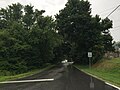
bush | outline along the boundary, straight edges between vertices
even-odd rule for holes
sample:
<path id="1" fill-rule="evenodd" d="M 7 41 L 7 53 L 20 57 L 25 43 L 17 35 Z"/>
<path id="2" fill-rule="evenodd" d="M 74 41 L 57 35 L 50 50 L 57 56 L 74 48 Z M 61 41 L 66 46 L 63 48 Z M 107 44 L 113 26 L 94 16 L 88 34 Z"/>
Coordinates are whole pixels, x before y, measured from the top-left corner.
<path id="1" fill-rule="evenodd" d="M 5 70 L 0 70 L 0 76 L 8 76 L 13 74 L 9 71 Z"/>

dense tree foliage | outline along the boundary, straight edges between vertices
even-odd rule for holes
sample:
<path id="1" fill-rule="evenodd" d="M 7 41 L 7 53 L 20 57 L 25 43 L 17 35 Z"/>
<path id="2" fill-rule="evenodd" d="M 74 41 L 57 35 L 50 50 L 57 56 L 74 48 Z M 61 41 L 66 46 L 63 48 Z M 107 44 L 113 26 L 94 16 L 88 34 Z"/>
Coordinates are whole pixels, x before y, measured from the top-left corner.
<path id="1" fill-rule="evenodd" d="M 107 18 L 103 19 L 101 19 L 98 15 L 94 16 L 91 15 L 91 11 L 90 4 L 88 1 L 80 0 L 68 0 L 64 9 L 60 10 L 59 14 L 56 15 L 56 20 L 57 24 L 56 29 L 60 32 L 58 33 L 64 37 L 64 42 L 69 42 L 71 47 L 71 48 L 70 52 L 68 49 L 69 54 L 68 58 L 72 58 L 76 63 L 87 64 L 88 64 L 87 52 L 93 52 L 93 61 L 94 63 L 101 59 L 105 52 L 113 50 L 112 45 L 112 40 L 113 40 L 111 35 L 110 34 L 109 29 L 112 28 L 112 21 Z"/>
<path id="2" fill-rule="evenodd" d="M 72 60 L 76 63 L 84 64 L 88 64 L 88 61 L 87 52 L 93 52 L 93 62 L 95 63 L 100 59 L 102 58 L 105 52 L 114 50 L 113 49 L 112 36 L 111 37 L 109 29 L 112 28 L 112 21 L 107 18 L 103 19 L 100 18 L 99 15 L 93 16 L 91 15 L 91 11 L 90 4 L 88 1 L 80 0 L 68 0 L 64 9 L 60 10 L 59 14 L 56 15 L 56 20 L 49 16 L 43 16 L 44 10 L 39 11 L 41 10 L 35 9 L 32 5 L 28 5 L 24 6 L 19 3 L 10 5 L 6 8 L 1 8 L 0 11 L 0 74 L 6 75 L 11 74 L 16 74 L 25 72 L 32 69 L 40 68 L 44 66 L 48 63 L 57 63 L 65 59 Z"/>
<path id="3" fill-rule="evenodd" d="M 115 42 L 114 46 L 120 48 L 120 42 Z"/>
<path id="4" fill-rule="evenodd" d="M 32 69 L 39 68 L 43 67 L 45 64 L 54 62 L 56 61 L 53 61 L 55 57 L 54 49 L 61 45 L 62 39 L 62 37 L 56 33 L 55 27 L 55 23 L 52 17 L 41 15 L 46 11 L 42 10 L 40 11 L 36 9 L 34 11 L 33 6 L 29 5 L 23 6 L 22 5 L 18 3 L 19 4 L 13 4 L 8 6 L 5 10 L 3 7 L 0 11 L 0 70 L 1 74 L 6 74 L 10 72 L 12 72 L 12 74 L 15 74 L 25 72 Z"/>

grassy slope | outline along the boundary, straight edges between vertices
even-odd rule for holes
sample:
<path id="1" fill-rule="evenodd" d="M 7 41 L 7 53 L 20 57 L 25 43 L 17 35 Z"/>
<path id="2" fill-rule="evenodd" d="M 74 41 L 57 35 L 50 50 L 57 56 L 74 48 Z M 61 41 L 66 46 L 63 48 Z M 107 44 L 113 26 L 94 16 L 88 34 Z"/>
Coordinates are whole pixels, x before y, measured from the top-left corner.
<path id="1" fill-rule="evenodd" d="M 11 76 L 0 76 L 0 82 L 5 81 L 18 79 L 30 76 L 38 73 L 48 69 L 54 66 L 52 65 L 50 66 L 49 66 L 45 68 L 39 70 L 35 70 L 25 73 L 17 75 Z"/>
<path id="2" fill-rule="evenodd" d="M 90 69 L 86 66 L 75 65 L 77 66 L 77 67 L 86 72 L 94 75 L 108 82 L 118 86 L 120 87 L 120 58 L 114 58 L 116 59 L 108 60 L 103 60 L 98 63 L 97 63 L 91 67 L 93 68 L 91 69 Z"/>

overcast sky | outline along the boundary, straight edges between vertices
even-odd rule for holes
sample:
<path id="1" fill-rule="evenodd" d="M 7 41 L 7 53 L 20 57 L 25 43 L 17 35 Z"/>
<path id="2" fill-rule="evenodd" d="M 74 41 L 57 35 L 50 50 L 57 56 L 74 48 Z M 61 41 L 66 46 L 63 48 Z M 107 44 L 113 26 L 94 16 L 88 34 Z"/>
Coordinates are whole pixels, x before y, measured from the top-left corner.
<path id="1" fill-rule="evenodd" d="M 11 4 L 12 3 L 16 3 L 18 2 L 22 4 L 22 5 L 31 4 L 36 8 L 40 10 L 46 10 L 45 16 L 46 15 L 54 15 L 60 11 L 58 10 L 60 10 L 65 7 L 65 2 L 66 4 L 67 0 L 0 0 L 0 7 L 6 7 L 6 6 Z M 99 15 L 103 18 L 104 18 L 114 9 L 120 4 L 120 0 L 89 0 L 91 4 L 92 12 L 93 15 L 97 14 Z M 111 29 L 111 34 L 113 37 L 115 41 L 120 41 L 120 7 L 110 16 L 109 17 L 112 21 L 113 19 L 113 29 Z"/>

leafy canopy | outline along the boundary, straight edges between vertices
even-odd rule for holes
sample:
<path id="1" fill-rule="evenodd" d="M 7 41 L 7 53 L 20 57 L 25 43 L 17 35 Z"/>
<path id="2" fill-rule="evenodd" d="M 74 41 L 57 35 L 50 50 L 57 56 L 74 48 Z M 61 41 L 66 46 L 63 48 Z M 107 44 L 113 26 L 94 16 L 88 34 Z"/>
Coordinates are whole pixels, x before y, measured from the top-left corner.
<path id="1" fill-rule="evenodd" d="M 114 50 L 112 48 L 112 40 L 113 40 L 111 35 L 110 34 L 109 29 L 112 28 L 112 21 L 107 18 L 103 19 L 100 18 L 99 15 L 93 16 L 91 15 L 91 11 L 90 4 L 88 1 L 80 0 L 68 0 L 68 1 L 65 6 L 66 7 L 58 12 L 60 13 L 56 15 L 56 19 L 57 25 L 56 29 L 60 32 L 58 33 L 64 37 L 64 42 L 66 42 L 70 43 L 71 47 L 71 51 L 69 51 L 69 55 L 66 57 L 71 58 L 77 63 L 77 62 L 83 64 L 88 64 L 87 52 L 89 52 L 89 51 L 93 52 L 93 61 L 94 63 L 98 61 L 103 56 L 105 52 Z"/>

